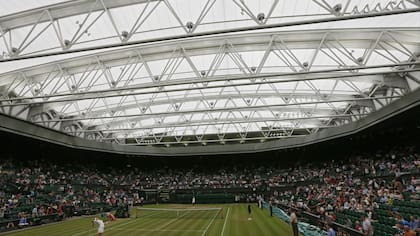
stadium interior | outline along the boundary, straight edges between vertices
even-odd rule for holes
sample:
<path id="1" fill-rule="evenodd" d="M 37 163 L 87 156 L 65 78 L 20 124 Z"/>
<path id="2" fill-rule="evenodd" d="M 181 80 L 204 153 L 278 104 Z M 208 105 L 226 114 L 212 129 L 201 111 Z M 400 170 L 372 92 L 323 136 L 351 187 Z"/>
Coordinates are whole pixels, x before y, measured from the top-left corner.
<path id="1" fill-rule="evenodd" d="M 296 1 L 274 0 L 23 0 L 0 2 L 0 235 L 125 236 L 129 235 L 258 236 L 284 235 L 303 236 L 420 236 L 420 0 L 302 0 Z"/>

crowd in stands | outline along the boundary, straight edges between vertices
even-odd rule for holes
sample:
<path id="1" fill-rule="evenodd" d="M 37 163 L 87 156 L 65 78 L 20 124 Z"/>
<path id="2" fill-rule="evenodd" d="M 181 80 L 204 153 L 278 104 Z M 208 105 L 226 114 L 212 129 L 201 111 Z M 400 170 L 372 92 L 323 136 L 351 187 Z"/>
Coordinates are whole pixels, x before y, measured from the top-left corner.
<path id="1" fill-rule="evenodd" d="M 67 217 L 92 205 L 113 207 L 121 203 L 141 203 L 144 199 L 140 192 L 147 189 L 165 189 L 170 190 L 193 189 L 244 189 L 272 194 L 271 200 L 278 204 L 295 207 L 320 216 L 326 221 L 339 223 L 351 227 L 368 235 L 416 235 L 408 233 L 415 232 L 420 233 L 419 223 L 420 209 L 420 156 L 413 147 L 405 147 L 398 150 L 354 155 L 338 160 L 319 163 L 301 163 L 293 167 L 285 168 L 278 163 L 267 164 L 259 162 L 252 166 L 236 165 L 220 167 L 213 170 L 201 167 L 187 168 L 165 168 L 143 169 L 137 166 L 129 166 L 121 169 L 109 168 L 97 168 L 94 164 L 72 163 L 58 165 L 51 162 L 39 160 L 27 161 L 17 161 L 13 159 L 0 160 L 0 204 L 0 222 L 8 222 L 5 227 L 12 228 L 33 224 L 34 219 L 47 216 Z"/>
<path id="2" fill-rule="evenodd" d="M 317 170 L 313 168 L 301 168 L 294 171 L 307 174 L 309 178 L 317 178 L 321 182 L 302 185 L 288 191 L 274 192 L 273 200 L 279 204 L 295 207 L 320 216 L 326 222 L 338 222 L 362 232 L 366 235 L 415 235 L 420 233 L 419 217 L 420 213 L 420 154 L 409 148 L 384 154 L 377 154 L 375 159 L 361 155 L 345 161 L 324 163 L 323 168 Z"/>

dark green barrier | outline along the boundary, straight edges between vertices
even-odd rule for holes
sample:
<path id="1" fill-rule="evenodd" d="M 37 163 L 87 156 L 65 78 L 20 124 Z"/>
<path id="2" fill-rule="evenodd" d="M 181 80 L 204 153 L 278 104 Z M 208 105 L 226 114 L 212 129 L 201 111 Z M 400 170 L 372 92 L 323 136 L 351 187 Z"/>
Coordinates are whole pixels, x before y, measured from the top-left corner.
<path id="1" fill-rule="evenodd" d="M 197 193 L 199 194 L 195 194 L 195 199 L 197 204 L 208 204 L 227 203 L 234 203 L 235 198 L 235 194 L 223 193 L 211 193 L 201 194 Z M 171 193 L 170 196 L 170 202 L 172 203 L 187 204 L 191 204 L 192 200 L 193 194 L 183 194 Z"/>

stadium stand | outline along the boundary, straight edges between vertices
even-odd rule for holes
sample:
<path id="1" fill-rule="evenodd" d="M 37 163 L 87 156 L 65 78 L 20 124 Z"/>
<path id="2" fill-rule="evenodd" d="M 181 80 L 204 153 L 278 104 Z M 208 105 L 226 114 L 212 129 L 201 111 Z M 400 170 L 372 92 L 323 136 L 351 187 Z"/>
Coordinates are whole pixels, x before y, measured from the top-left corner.
<path id="1" fill-rule="evenodd" d="M 403 232 L 404 226 L 408 226 L 419 232 L 418 219 L 420 211 L 420 157 L 415 147 L 409 146 L 383 153 L 379 152 L 353 155 L 339 161 L 308 163 L 297 168 L 278 168 L 275 163 L 261 165 L 257 168 L 236 164 L 214 170 L 206 171 L 199 167 L 189 169 L 185 168 L 141 169 L 135 166 L 129 171 L 110 168 L 97 168 L 93 165 L 72 163 L 62 166 L 42 160 L 19 162 L 12 159 L 2 160 L 0 165 L 1 185 L 6 187 L 0 191 L 1 215 L 1 229 L 5 230 L 27 226 L 17 224 L 26 215 L 29 226 L 58 220 L 75 215 L 90 214 L 112 210 L 123 204 L 140 204 L 144 201 L 154 202 L 165 198 L 159 198 L 167 193 L 166 202 L 190 203 L 192 194 L 196 196 L 198 203 L 235 202 L 235 196 L 240 195 L 237 201 L 255 201 L 258 194 L 263 194 L 266 200 L 270 200 L 279 206 L 294 207 L 318 216 L 321 222 L 332 222 L 362 231 L 371 235 L 388 235 Z M 146 190 L 155 190 L 148 195 Z"/>

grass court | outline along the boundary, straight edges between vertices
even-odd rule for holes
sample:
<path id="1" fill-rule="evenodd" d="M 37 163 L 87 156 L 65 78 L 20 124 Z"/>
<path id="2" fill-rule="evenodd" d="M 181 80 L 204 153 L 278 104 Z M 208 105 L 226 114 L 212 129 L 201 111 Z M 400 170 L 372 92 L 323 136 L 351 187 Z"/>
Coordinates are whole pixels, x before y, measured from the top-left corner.
<path id="1" fill-rule="evenodd" d="M 159 205 L 147 206 L 144 208 L 155 208 L 159 210 L 144 210 L 141 208 L 134 208 L 130 218 L 124 219 L 118 219 L 114 222 L 107 222 L 105 225 L 105 231 L 104 236 L 128 236 L 132 235 L 151 236 L 216 236 L 281 236 L 293 235 L 290 226 L 274 216 L 271 218 L 267 209 L 261 210 L 256 205 L 252 205 L 252 219 L 248 218 L 247 204 L 205 205 L 198 205 L 194 207 L 190 205 L 166 205 Z M 47 235 L 68 236 L 93 236 L 97 235 L 97 225 L 92 227 L 93 216 L 70 219 L 57 223 L 29 228 L 14 232 L 9 232 L 2 235 L 21 236 L 43 236 Z M 194 209 L 186 211 L 181 209 Z M 214 210 L 203 210 L 210 208 Z M 164 208 L 170 210 L 160 210 Z"/>

